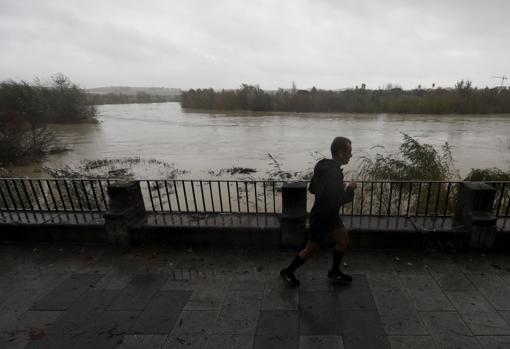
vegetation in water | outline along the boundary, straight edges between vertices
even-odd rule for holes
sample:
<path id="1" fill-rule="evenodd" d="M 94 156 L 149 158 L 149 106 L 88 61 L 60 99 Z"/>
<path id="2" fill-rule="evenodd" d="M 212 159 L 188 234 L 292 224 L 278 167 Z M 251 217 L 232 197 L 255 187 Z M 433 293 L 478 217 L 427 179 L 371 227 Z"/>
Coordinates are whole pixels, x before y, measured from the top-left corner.
<path id="1" fill-rule="evenodd" d="M 216 171 L 215 170 L 211 170 L 207 171 L 209 175 L 211 175 L 217 177 L 225 175 L 235 176 L 238 175 L 247 175 L 258 172 L 255 168 L 244 167 L 234 166 L 230 168 L 223 168 Z"/>
<path id="2" fill-rule="evenodd" d="M 439 150 L 428 144 L 423 144 L 408 134 L 402 133 L 403 139 L 398 152 L 394 154 L 387 154 L 377 153 L 374 158 L 362 155 L 357 178 L 371 180 L 437 180 L 442 181 L 459 179 L 458 171 L 454 168 L 451 147 L 447 142 L 443 144 Z M 385 149 L 381 146 L 376 146 L 376 148 Z"/>
<path id="3" fill-rule="evenodd" d="M 75 165 L 57 168 L 45 167 L 44 170 L 53 178 L 78 178 L 101 179 L 173 179 L 188 172 L 188 171 L 179 169 L 172 163 L 168 163 L 155 159 L 143 159 L 139 157 L 125 157 L 127 158 L 85 160 Z"/>

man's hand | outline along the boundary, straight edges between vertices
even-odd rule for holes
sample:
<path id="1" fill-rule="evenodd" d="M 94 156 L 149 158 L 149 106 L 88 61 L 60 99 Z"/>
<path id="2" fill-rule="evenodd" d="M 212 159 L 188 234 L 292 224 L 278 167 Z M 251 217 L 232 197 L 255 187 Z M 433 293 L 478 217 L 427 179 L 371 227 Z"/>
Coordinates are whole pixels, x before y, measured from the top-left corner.
<path id="1" fill-rule="evenodd" d="M 357 188 L 357 183 L 353 181 L 352 182 L 348 182 L 346 185 L 346 189 L 348 187 L 351 187 L 353 190 Z"/>

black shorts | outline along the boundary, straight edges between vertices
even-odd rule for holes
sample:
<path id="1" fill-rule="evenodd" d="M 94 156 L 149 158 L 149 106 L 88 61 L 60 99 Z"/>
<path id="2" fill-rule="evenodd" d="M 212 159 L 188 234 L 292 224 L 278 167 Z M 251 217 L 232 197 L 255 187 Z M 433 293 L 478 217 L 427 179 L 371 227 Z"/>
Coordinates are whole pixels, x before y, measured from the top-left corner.
<path id="1" fill-rule="evenodd" d="M 339 215 L 333 218 L 315 219 L 310 219 L 309 236 L 309 240 L 316 243 L 322 243 L 331 235 L 333 231 L 339 228 L 344 226 L 343 222 Z"/>

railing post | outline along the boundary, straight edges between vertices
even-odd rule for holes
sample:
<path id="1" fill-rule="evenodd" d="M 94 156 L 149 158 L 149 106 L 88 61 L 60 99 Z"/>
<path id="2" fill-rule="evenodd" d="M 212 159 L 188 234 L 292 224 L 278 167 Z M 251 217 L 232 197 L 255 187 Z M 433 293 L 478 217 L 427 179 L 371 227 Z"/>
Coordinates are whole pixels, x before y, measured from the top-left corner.
<path id="1" fill-rule="evenodd" d="M 495 238 L 497 233 L 496 220 L 496 216 L 493 214 L 492 209 L 496 191 L 493 187 L 487 184 L 478 182 L 462 182 L 453 219 L 455 228 L 469 232 L 470 238 L 469 247 L 475 249 L 489 249 L 494 246 Z"/>
<path id="2" fill-rule="evenodd" d="M 280 217 L 281 231 L 281 245 L 287 247 L 299 247 L 304 243 L 306 236 L 306 218 L 307 214 L 306 210 L 307 188 L 306 182 L 293 182 L 289 183 L 284 183 L 282 187 L 282 213 Z"/>
<path id="3" fill-rule="evenodd" d="M 108 241 L 114 244 L 128 247 L 131 243 L 130 228 L 142 220 L 145 216 L 145 208 L 139 181 L 128 181 L 126 182 L 117 182 L 109 184 L 107 189 L 109 198 L 109 211 L 105 213 L 105 226 Z"/>

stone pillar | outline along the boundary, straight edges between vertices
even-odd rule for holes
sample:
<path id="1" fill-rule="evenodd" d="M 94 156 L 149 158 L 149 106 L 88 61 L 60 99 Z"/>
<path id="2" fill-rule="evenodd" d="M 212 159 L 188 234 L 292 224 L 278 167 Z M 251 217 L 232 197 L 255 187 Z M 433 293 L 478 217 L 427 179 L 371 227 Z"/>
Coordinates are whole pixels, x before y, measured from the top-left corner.
<path id="1" fill-rule="evenodd" d="M 109 211 L 105 213 L 105 225 L 108 242 L 123 246 L 129 246 L 131 243 L 131 238 L 129 228 L 142 220 L 145 216 L 145 207 L 139 181 L 124 181 L 110 184 L 107 189 L 109 197 Z"/>
<path id="2" fill-rule="evenodd" d="M 305 182 L 291 182 L 289 183 L 284 183 L 282 189 L 282 213 L 280 217 L 281 229 L 281 245 L 287 247 L 301 247 L 306 239 L 306 218 L 307 214 L 306 210 L 307 188 Z"/>
<path id="3" fill-rule="evenodd" d="M 496 190 L 491 186 L 487 184 L 479 182 L 462 182 L 453 219 L 455 228 L 456 227 L 469 232 L 470 236 L 469 247 L 475 249 L 489 249 L 493 247 L 497 233 L 496 218 L 492 211 Z"/>

